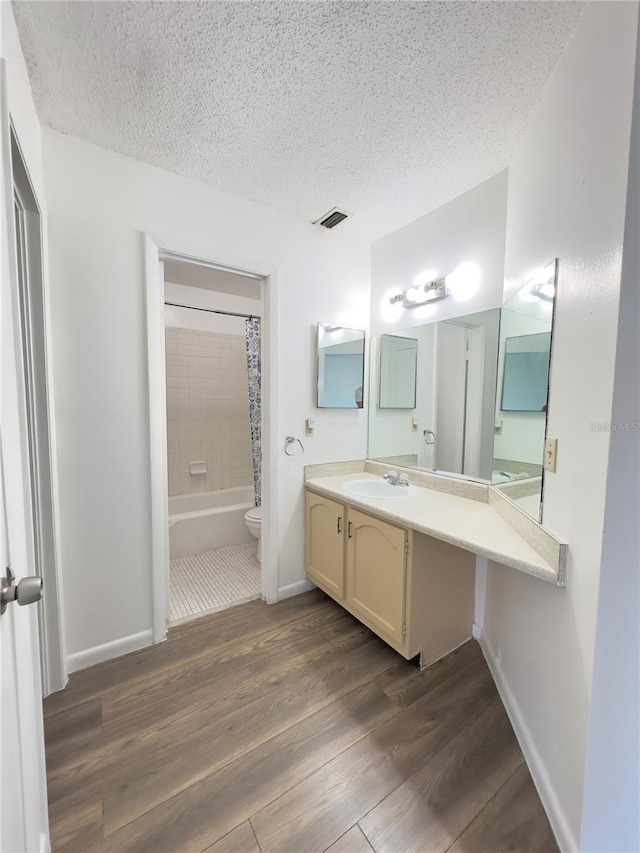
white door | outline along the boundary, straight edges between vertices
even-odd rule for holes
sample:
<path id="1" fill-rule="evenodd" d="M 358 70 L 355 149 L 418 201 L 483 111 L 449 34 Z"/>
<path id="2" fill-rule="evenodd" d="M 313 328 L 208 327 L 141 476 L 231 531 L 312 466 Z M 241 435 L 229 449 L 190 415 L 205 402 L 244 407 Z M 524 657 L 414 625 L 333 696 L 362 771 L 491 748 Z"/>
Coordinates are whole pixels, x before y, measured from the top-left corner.
<path id="1" fill-rule="evenodd" d="M 0 850 L 4 853 L 49 850 L 38 628 L 38 604 L 23 607 L 14 602 L 9 604 L 0 619 Z M 9 122 L 6 93 L 6 67 L 3 61 L 0 65 L 0 199 L 2 215 L 1 233 L 2 249 L 0 273 L 0 457 L 2 464 L 0 483 L 0 553 L 2 560 L 0 575 L 5 575 L 4 566 L 11 565 L 17 581 L 34 573 L 33 541 L 30 532 L 32 527 L 23 367 L 20 334 L 20 308 L 17 282 Z"/>

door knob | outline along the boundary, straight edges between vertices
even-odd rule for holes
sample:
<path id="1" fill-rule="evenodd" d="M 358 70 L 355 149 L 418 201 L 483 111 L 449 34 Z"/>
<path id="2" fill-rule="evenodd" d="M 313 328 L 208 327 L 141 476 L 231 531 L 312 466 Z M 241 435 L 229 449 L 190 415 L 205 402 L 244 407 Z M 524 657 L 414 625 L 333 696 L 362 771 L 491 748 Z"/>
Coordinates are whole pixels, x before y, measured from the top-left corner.
<path id="1" fill-rule="evenodd" d="M 6 570 L 7 575 L 0 580 L 0 614 L 4 613 L 8 604 L 13 601 L 17 601 L 18 605 L 23 606 L 39 601 L 42 597 L 42 578 L 34 576 L 23 578 L 15 585 L 15 577 L 11 569 L 8 566 Z"/>

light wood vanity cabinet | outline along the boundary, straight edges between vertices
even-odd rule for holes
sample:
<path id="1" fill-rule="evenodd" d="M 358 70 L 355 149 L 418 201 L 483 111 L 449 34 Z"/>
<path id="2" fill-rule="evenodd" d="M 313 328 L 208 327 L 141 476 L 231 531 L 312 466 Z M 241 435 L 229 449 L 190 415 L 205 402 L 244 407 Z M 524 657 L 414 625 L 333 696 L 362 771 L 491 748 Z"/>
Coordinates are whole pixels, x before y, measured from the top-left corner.
<path id="1" fill-rule="evenodd" d="M 318 586 L 341 603 L 344 598 L 345 588 L 343 530 L 346 523 L 344 506 L 332 500 L 311 492 L 307 492 L 306 507 L 306 552 L 307 576 Z"/>
<path id="2" fill-rule="evenodd" d="M 351 612 L 384 638 L 402 645 L 404 637 L 405 611 L 406 560 L 408 549 L 408 531 L 355 509 L 347 508 L 346 571 L 347 598 Z"/>
<path id="3" fill-rule="evenodd" d="M 474 602 L 475 558 L 471 553 L 418 532 L 396 525 L 307 489 L 306 496 L 306 558 L 308 578 L 337 601 L 407 659 L 420 655 L 421 666 L 426 666 L 458 646 L 471 636 Z"/>

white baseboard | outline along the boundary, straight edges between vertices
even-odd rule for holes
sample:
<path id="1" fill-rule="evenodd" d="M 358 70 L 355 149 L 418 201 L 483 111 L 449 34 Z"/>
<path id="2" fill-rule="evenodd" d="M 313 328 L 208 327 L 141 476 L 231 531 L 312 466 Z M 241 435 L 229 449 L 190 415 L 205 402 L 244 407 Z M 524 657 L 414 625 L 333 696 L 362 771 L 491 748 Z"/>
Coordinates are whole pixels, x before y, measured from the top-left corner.
<path id="1" fill-rule="evenodd" d="M 573 853 L 578 850 L 578 844 L 572 833 L 569 823 L 561 807 L 545 766 L 515 697 L 508 685 L 501 667 L 491 646 L 481 633 L 479 640 L 481 648 L 515 733 L 529 770 L 545 810 L 560 849 L 564 853 Z"/>
<path id="2" fill-rule="evenodd" d="M 297 595 L 315 588 L 315 585 L 310 581 L 306 579 L 278 588 L 278 601 Z"/>
<path id="3" fill-rule="evenodd" d="M 69 655 L 67 659 L 68 671 L 71 673 L 148 646 L 153 644 L 153 630 L 148 630 L 78 652 Z"/>
<path id="4" fill-rule="evenodd" d="M 474 622 L 472 626 L 472 637 L 476 640 L 480 641 L 482 637 L 482 626 L 475 622 Z"/>

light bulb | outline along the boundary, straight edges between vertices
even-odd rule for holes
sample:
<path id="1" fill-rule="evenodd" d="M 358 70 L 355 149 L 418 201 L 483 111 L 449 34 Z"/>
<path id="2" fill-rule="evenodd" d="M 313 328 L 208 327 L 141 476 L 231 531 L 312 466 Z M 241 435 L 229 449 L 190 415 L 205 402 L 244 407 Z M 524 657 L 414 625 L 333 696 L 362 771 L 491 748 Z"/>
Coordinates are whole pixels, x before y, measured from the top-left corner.
<path id="1" fill-rule="evenodd" d="M 416 302 L 421 300 L 422 296 L 422 287 L 415 286 L 417 287 L 412 287 L 407 290 L 405 296 L 406 300 L 410 302 Z"/>
<path id="2" fill-rule="evenodd" d="M 428 269 L 423 271 L 418 275 L 414 278 L 413 285 L 417 287 L 427 285 L 436 280 L 437 280 L 437 273 L 432 269 Z"/>
<path id="3" fill-rule="evenodd" d="M 474 262 L 465 262 L 457 267 L 454 271 L 446 277 L 446 284 L 453 297 L 458 301 L 466 301 L 475 295 L 480 286 L 481 280 L 481 272 L 479 267 Z"/>
<path id="4" fill-rule="evenodd" d="M 401 300 L 393 303 L 392 304 L 391 299 L 402 294 L 402 291 L 398 288 L 393 288 L 384 295 L 380 304 L 380 312 L 382 317 L 385 322 L 392 323 L 398 320 L 404 311 Z"/>

